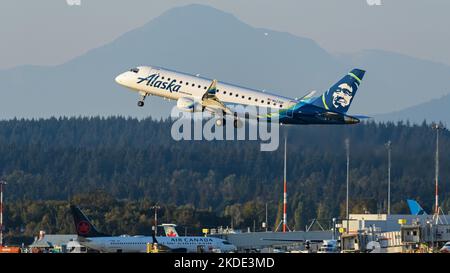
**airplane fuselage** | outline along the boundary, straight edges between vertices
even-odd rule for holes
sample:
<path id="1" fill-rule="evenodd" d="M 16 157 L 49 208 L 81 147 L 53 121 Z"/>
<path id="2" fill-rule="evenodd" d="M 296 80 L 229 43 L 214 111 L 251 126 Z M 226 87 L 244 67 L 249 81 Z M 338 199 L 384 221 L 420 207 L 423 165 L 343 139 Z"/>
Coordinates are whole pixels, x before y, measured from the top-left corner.
<path id="1" fill-rule="evenodd" d="M 218 100 L 226 105 L 236 105 L 253 106 L 269 108 L 272 113 L 275 112 L 272 118 L 277 118 L 281 124 L 351 124 L 360 122 L 357 118 L 352 117 L 338 113 L 319 107 L 308 102 L 257 90 L 221 82 L 217 82 L 215 95 Z M 208 89 L 212 81 L 211 79 L 157 67 L 140 66 L 118 75 L 115 79 L 117 83 L 139 93 L 142 98 L 142 107 L 144 98 L 149 95 L 153 95 L 172 100 L 188 99 L 190 101 L 201 101 L 202 97 Z"/>
<path id="2" fill-rule="evenodd" d="M 116 82 L 127 87 L 142 93 L 142 92 L 174 100 L 184 97 L 201 98 L 213 80 L 205 78 L 161 68 L 143 66 L 136 69 L 137 72 L 129 71 L 123 73 L 116 77 Z M 296 100 L 285 97 L 246 88 L 230 84 L 218 82 L 216 95 L 223 103 L 228 103 L 266 107 L 282 109 L 294 104 L 296 104 Z"/>
<path id="3" fill-rule="evenodd" d="M 95 250 L 102 252 L 113 253 L 119 252 L 144 253 L 147 251 L 147 243 L 153 244 L 153 238 L 149 236 L 113 236 L 111 237 L 96 237 L 80 239 L 80 244 Z M 235 246 L 222 239 L 209 237 L 188 236 L 186 237 L 172 237 L 158 236 L 156 238 L 159 245 L 172 249 L 186 249 L 187 252 L 191 252 L 193 253 L 198 252 L 199 248 L 206 252 L 210 252 L 214 249 L 218 249 L 222 252 L 228 252 L 236 250 Z"/>

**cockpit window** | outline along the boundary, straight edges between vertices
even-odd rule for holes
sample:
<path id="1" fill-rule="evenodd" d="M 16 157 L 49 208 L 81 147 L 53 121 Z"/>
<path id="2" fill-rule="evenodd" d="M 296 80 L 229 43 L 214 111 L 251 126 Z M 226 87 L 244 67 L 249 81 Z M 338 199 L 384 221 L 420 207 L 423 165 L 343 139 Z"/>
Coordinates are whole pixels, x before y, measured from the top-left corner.
<path id="1" fill-rule="evenodd" d="M 133 68 L 129 70 L 132 72 L 137 73 L 139 72 L 139 69 L 137 68 Z"/>
<path id="2" fill-rule="evenodd" d="M 232 244 L 227 241 L 223 241 L 223 244 L 226 245 L 230 245 Z"/>

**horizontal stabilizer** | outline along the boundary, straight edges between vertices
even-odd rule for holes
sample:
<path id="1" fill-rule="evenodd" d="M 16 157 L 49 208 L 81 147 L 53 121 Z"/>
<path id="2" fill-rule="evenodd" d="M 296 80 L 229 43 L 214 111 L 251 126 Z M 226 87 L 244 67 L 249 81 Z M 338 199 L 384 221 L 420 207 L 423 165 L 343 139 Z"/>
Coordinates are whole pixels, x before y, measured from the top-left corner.
<path id="1" fill-rule="evenodd" d="M 312 98 L 316 92 L 316 90 L 313 90 L 309 92 L 299 99 L 296 100 L 301 101 L 307 100 Z"/>
<path id="2" fill-rule="evenodd" d="M 358 119 L 369 119 L 373 118 L 373 117 L 362 115 L 352 115 L 352 117 L 354 117 Z"/>

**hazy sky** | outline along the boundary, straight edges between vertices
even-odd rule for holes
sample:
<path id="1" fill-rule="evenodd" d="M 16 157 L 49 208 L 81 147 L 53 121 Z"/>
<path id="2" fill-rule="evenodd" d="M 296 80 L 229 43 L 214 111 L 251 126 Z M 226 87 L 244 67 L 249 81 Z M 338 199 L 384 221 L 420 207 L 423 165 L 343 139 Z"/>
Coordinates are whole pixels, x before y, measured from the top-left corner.
<path id="1" fill-rule="evenodd" d="M 107 43 L 128 31 L 144 24 L 170 8 L 195 3 L 206 4 L 232 13 L 243 21 L 253 26 L 289 32 L 299 36 L 311 38 L 328 51 L 335 53 L 346 52 L 354 52 L 364 49 L 381 49 L 398 52 L 416 57 L 442 62 L 450 65 L 450 0 L 381 0 L 382 6 L 370 5 L 366 2 L 375 0 L 226 0 L 219 1 L 207 0 L 201 1 L 159 0 L 81 0 L 81 6 L 71 6 L 66 3 L 75 0 L 2 0 L 0 4 L 0 69 L 26 64 L 49 65 L 62 63 L 91 49 Z"/>

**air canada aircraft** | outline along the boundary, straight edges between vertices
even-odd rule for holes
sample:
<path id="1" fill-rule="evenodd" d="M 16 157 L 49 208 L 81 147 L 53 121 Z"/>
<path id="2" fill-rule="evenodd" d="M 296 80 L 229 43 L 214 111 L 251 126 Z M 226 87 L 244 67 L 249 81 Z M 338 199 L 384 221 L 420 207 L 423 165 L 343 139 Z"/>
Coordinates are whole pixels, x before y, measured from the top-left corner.
<path id="1" fill-rule="evenodd" d="M 364 116 L 350 116 L 346 114 L 366 72 L 360 69 L 354 69 L 347 74 L 319 97 L 314 97 L 315 91 L 311 91 L 302 97 L 294 99 L 257 90 L 242 87 L 201 77 L 197 75 L 192 75 L 158 67 L 140 66 L 122 73 L 114 79 L 117 83 L 139 93 L 140 97 L 137 106 L 142 107 L 147 96 L 153 95 L 177 101 L 177 106 L 180 110 L 188 112 L 201 112 L 208 111 L 216 117 L 216 126 L 222 126 L 225 122 L 227 116 L 234 119 L 233 127 L 241 127 L 242 123 L 237 112 L 232 109 L 232 105 L 252 106 L 269 108 L 270 112 L 264 115 L 244 115 L 245 119 L 268 120 L 276 119 L 282 124 L 352 124 L 359 123 L 359 118 L 368 118 Z"/>
<path id="2" fill-rule="evenodd" d="M 130 236 L 126 235 L 118 236 L 111 236 L 98 231 L 80 209 L 76 206 L 71 206 L 71 212 L 73 216 L 79 243 L 84 246 L 102 252 L 111 253 L 124 252 L 143 253 L 147 252 L 147 243 L 157 247 L 159 252 L 212 252 L 217 251 L 224 252 L 232 252 L 236 251 L 236 247 L 227 241 L 219 238 L 195 236 L 178 236 L 178 233 L 171 236 L 141 236 Z"/>

